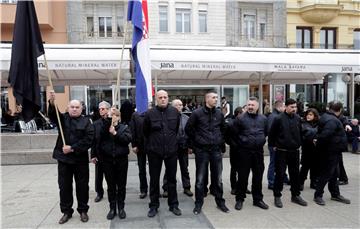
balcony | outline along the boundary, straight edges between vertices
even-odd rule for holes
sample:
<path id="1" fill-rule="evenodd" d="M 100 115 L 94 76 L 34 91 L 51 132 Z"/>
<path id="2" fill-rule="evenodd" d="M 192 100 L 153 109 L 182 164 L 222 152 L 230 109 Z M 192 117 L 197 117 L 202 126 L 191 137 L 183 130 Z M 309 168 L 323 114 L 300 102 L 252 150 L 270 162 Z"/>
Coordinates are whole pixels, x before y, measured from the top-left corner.
<path id="1" fill-rule="evenodd" d="M 297 0 L 298 4 L 297 6 L 299 10 L 300 16 L 306 21 L 310 23 L 327 23 L 334 19 L 336 17 L 337 17 L 341 10 L 343 10 L 343 6 L 339 4 L 338 0 Z"/>

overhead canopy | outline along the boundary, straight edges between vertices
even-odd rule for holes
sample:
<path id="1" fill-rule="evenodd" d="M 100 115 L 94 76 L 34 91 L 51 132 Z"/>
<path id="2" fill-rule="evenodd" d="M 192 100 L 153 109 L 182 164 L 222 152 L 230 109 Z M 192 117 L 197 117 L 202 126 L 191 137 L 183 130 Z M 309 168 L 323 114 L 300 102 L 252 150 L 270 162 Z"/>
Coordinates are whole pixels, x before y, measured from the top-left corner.
<path id="1" fill-rule="evenodd" d="M 151 46 L 152 75 L 157 77 L 159 84 L 232 84 L 255 83 L 259 82 L 259 73 L 261 72 L 265 83 L 322 83 L 323 76 L 329 73 L 360 73 L 360 52 L 356 50 L 327 50 L 305 49 L 273 49 L 221 47 L 203 47 Z M 120 61 L 121 45 L 77 45 L 67 44 L 65 45 L 45 45 L 45 51 L 49 66 L 52 71 L 54 84 L 81 84 L 85 85 L 98 84 L 110 84 L 115 82 Z M 6 84 L 11 56 L 11 44 L 1 44 L 0 62 L 1 78 L 2 84 Z M 122 77 L 129 79 L 129 75 L 124 73 L 129 72 L 130 46 L 125 46 Z M 43 57 L 39 57 L 40 82 L 47 85 L 47 77 Z"/>

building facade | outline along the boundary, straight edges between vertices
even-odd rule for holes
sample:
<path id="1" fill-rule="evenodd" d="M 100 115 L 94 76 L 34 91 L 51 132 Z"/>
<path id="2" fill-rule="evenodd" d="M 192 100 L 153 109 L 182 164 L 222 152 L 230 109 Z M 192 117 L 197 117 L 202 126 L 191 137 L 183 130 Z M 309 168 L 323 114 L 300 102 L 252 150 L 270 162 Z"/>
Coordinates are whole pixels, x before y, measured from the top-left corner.
<path id="1" fill-rule="evenodd" d="M 287 40 L 289 48 L 326 49 L 346 49 L 351 50 L 360 48 L 360 1 L 354 0 L 288 0 L 287 5 Z M 359 97 L 359 85 L 360 81 L 358 76 L 346 74 L 337 74 L 329 73 L 324 76 L 324 83 L 321 85 L 292 85 L 288 87 L 288 93 L 303 101 L 319 101 L 328 102 L 334 100 L 338 100 L 344 103 L 345 107 L 348 107 L 350 102 L 354 96 Z M 355 77 L 357 92 L 351 94 L 351 77 Z"/>
<path id="2" fill-rule="evenodd" d="M 43 42 L 46 44 L 67 44 L 67 31 L 66 27 L 67 23 L 66 16 L 66 2 L 62 1 L 35 1 L 35 7 L 41 32 Z M 0 11 L 1 18 L 0 22 L 1 26 L 1 30 L 0 37 L 1 43 L 12 43 L 13 32 L 16 10 L 16 5 L 17 1 L 11 0 L 0 0 Z M 12 95 L 11 87 L 9 90 L 7 85 L 2 83 L 1 90 L 1 96 L 2 112 L 6 112 L 9 108 L 13 113 L 15 110 L 16 101 Z M 69 87 L 64 85 L 64 86 L 55 87 L 58 93 L 57 98 L 60 109 L 64 111 L 67 103 L 69 100 L 69 92 L 68 94 Z M 46 87 L 45 85 L 41 87 L 42 95 L 41 93 L 42 101 L 42 111 L 46 112 L 46 103 L 48 95 Z M 7 73 L 2 73 L 0 77 L 8 77 Z M 2 82 L 7 82 L 7 80 L 2 80 Z M 46 75 L 42 77 L 47 77 Z"/>

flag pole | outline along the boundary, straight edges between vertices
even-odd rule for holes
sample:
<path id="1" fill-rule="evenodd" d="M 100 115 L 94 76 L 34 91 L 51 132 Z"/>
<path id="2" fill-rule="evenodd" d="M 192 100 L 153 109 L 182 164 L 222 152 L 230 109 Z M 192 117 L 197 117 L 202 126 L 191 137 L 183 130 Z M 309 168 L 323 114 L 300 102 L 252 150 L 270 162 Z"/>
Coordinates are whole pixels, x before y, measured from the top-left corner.
<path id="1" fill-rule="evenodd" d="M 117 75 L 117 79 L 115 95 L 115 101 L 118 101 L 118 108 L 120 109 L 121 104 L 120 97 L 121 99 L 120 90 L 120 79 L 122 67 L 123 57 L 125 47 L 125 43 L 127 34 L 128 21 L 126 20 L 125 24 L 123 41 L 122 46 L 121 58 L 120 59 L 119 67 Z M 114 106 L 114 101 L 113 104 Z"/>
<path id="2" fill-rule="evenodd" d="M 54 105 L 56 110 L 56 114 L 58 122 L 59 125 L 58 125 L 60 132 L 63 143 L 63 145 L 66 145 L 63 131 L 59 114 L 59 110 L 57 104 L 56 105 L 56 100 L 54 100 Z M 51 89 L 54 90 L 53 84 L 51 78 L 51 74 L 48 67 L 48 64 L 45 53 L 44 51 L 43 58 L 44 56 L 45 65 L 47 72 L 48 78 L 50 85 Z M 54 92 L 55 94 L 55 91 Z"/>

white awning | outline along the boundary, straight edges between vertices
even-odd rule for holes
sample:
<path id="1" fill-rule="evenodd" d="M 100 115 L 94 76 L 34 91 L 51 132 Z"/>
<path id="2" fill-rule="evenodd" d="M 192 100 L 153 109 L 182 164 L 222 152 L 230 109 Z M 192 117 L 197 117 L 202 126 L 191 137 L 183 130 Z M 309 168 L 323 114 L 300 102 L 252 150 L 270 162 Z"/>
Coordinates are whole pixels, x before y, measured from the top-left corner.
<path id="1" fill-rule="evenodd" d="M 238 84 L 257 83 L 261 72 L 265 83 L 322 83 L 323 76 L 329 73 L 360 73 L 360 50 L 332 50 L 298 49 L 243 48 L 229 47 L 204 47 L 152 46 L 150 52 L 152 67 L 152 77 L 157 78 L 160 84 Z M 81 84 L 85 85 L 98 84 L 111 84 L 115 82 L 120 61 L 122 45 L 85 45 L 65 44 L 63 45 L 45 45 L 46 58 L 53 76 L 54 84 Z M 1 44 L 0 61 L 1 78 L 2 84 L 6 84 L 11 56 L 11 44 Z M 47 76 L 43 57 L 38 57 L 40 81 L 43 85 L 47 85 Z M 130 55 L 130 46 L 125 47 L 122 68 L 122 76 L 129 71 Z"/>

